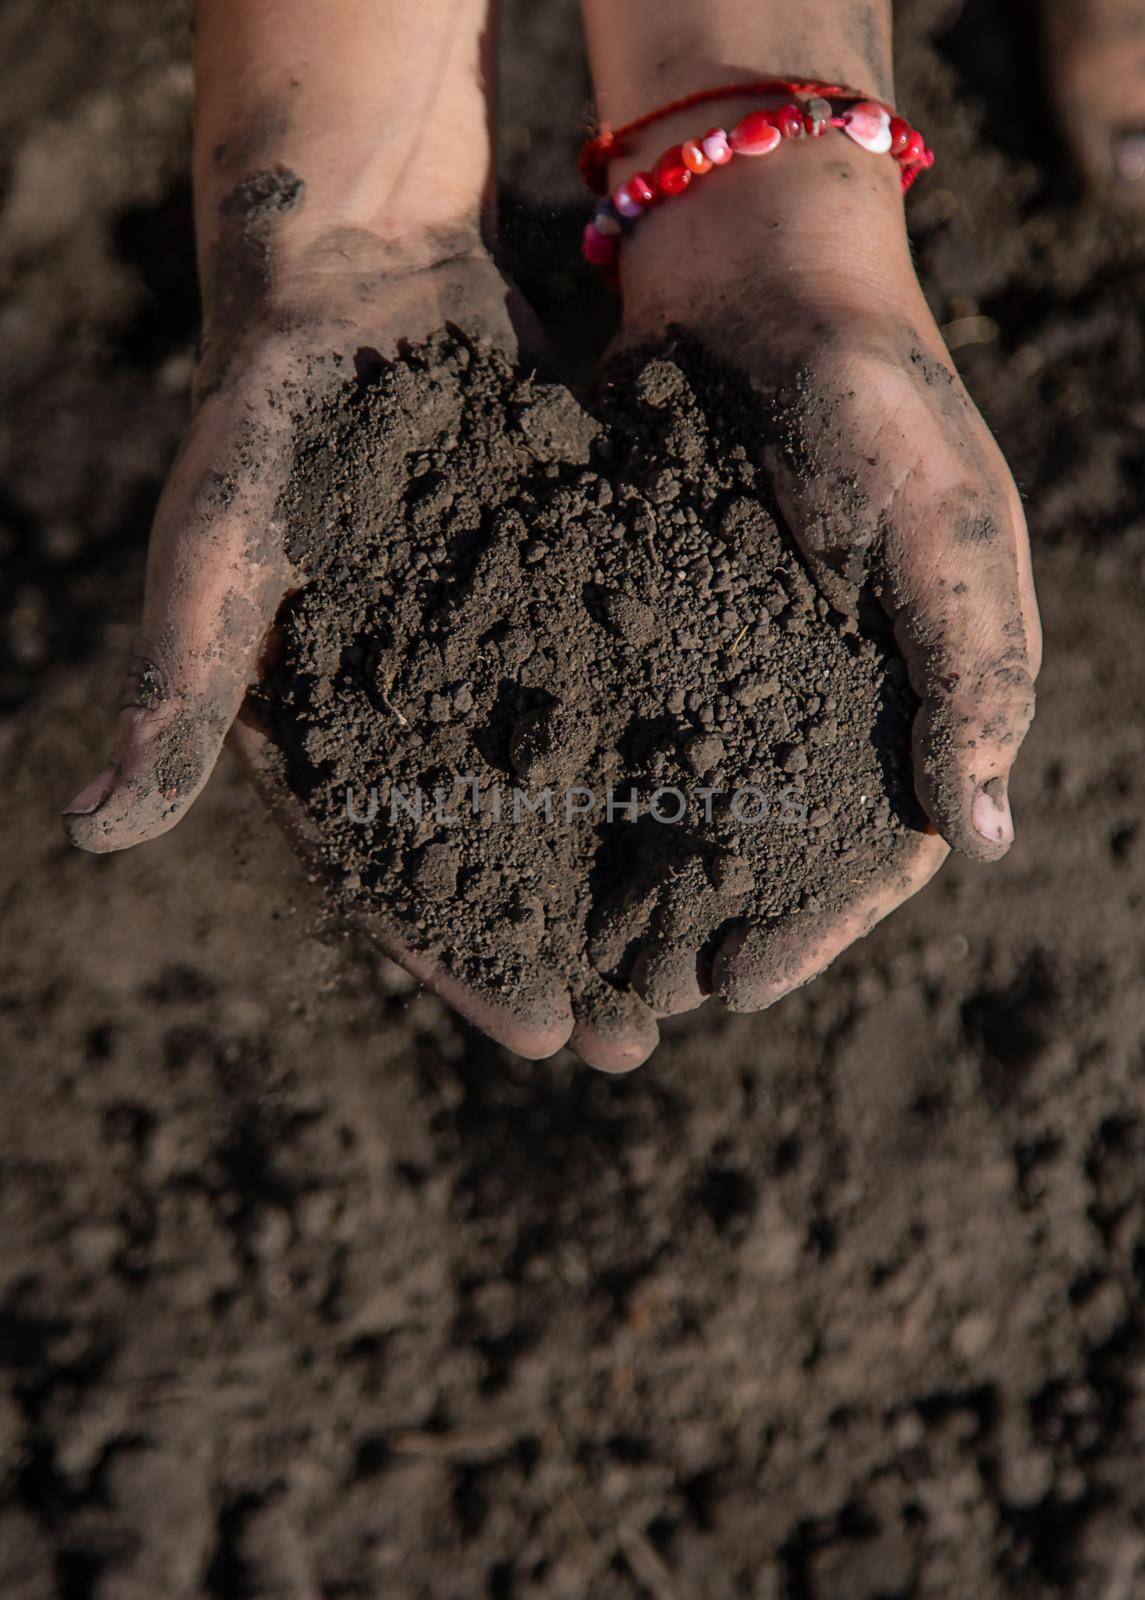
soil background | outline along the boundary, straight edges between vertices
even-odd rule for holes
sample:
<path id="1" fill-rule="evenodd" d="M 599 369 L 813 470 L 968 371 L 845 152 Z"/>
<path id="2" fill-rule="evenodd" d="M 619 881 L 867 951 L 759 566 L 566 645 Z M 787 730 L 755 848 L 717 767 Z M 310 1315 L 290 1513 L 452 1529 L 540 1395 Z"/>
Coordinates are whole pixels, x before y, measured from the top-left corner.
<path id="1" fill-rule="evenodd" d="M 634 1077 L 608 1080 L 563 1057 L 529 1066 L 480 1038 L 373 953 L 324 928 L 315 892 L 228 759 L 179 830 L 133 854 L 95 860 L 68 849 L 55 812 L 98 762 L 139 602 L 147 526 L 185 411 L 197 317 L 187 176 L 188 36 L 183 0 L 5 0 L 0 18 L 0 551 L 3 955 L 0 961 L 0 1594 L 7 1600 L 911 1600 L 1145 1596 L 1145 971 L 1141 617 L 1145 571 L 1145 235 L 1080 202 L 1047 133 L 1029 14 L 978 0 L 901 8 L 899 97 L 941 154 L 910 204 L 918 257 L 932 304 L 1027 496 L 1047 635 L 1039 714 L 1013 784 L 1019 844 L 999 867 L 957 863 L 820 981 L 758 1018 L 707 1009 L 668 1026 L 658 1055 Z M 574 254 L 583 211 L 571 164 L 588 96 L 573 5 L 512 0 L 504 15 L 504 249 L 558 338 L 581 341 L 589 305 L 606 333 L 607 303 Z"/>

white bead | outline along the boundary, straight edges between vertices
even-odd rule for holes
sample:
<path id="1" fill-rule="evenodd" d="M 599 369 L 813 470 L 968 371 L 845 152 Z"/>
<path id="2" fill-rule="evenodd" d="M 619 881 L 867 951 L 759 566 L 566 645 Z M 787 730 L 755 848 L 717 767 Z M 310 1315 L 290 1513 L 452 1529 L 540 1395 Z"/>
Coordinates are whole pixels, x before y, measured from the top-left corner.
<path id="1" fill-rule="evenodd" d="M 872 102 L 859 102 L 844 113 L 844 131 L 852 140 L 871 153 L 882 154 L 890 151 L 892 140 L 890 129 L 890 117 L 886 109 Z"/>

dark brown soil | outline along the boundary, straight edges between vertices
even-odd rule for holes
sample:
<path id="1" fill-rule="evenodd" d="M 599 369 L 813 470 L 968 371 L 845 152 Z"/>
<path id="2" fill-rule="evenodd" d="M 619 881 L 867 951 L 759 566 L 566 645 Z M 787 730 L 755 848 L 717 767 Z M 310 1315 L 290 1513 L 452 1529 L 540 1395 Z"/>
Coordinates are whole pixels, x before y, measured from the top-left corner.
<path id="1" fill-rule="evenodd" d="M 765 431 L 745 387 L 686 348 L 627 363 L 613 374 L 594 417 L 563 387 L 516 374 L 500 356 L 453 333 L 407 355 L 301 418 L 293 475 L 280 508 L 290 555 L 307 583 L 280 623 L 268 720 L 284 753 L 286 779 L 307 805 L 328 869 L 353 905 L 395 919 L 461 979 L 508 995 L 532 987 L 539 966 L 581 994 L 605 980 L 622 988 L 640 942 L 654 938 L 695 954 L 718 929 L 848 903 L 871 876 L 893 872 L 922 816 L 913 800 L 909 735 L 915 704 L 900 659 L 818 598 L 792 543 L 776 527 L 758 457 Z"/>
<path id="2" fill-rule="evenodd" d="M 1038 718 L 1015 774 L 1016 850 L 996 867 L 956 862 L 825 977 L 761 1017 L 702 1010 L 671 1025 L 648 1069 L 610 1080 L 562 1058 L 531 1068 L 487 1043 L 364 947 L 314 938 L 318 895 L 229 761 L 178 829 L 143 850 L 97 861 L 67 848 L 54 812 L 97 767 L 139 605 L 146 526 L 183 417 L 196 317 L 186 178 L 187 30 L 182 0 L 78 0 L 65 9 L 4 0 L 0 48 L 11 67 L 0 102 L 0 516 L 5 819 L 0 980 L 0 1595 L 14 1600 L 864 1600 L 1135 1600 L 1145 1589 L 1145 908 L 1141 623 L 1145 584 L 1145 240 L 1077 199 L 1048 136 L 1026 17 L 984 0 L 917 0 L 901 8 L 899 98 L 939 148 L 940 166 L 911 202 L 927 293 L 1018 474 L 1031 520 L 1047 643 Z M 506 7 L 509 245 L 523 281 L 559 331 L 594 287 L 575 264 L 577 184 L 568 174 L 584 100 L 573 5 Z"/>

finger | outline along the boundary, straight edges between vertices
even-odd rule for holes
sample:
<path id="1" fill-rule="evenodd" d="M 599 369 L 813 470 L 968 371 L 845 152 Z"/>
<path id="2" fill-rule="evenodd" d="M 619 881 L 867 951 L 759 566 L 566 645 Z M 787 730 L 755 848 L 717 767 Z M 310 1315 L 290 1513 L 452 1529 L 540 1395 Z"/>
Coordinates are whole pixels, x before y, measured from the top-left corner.
<path id="1" fill-rule="evenodd" d="M 107 769 L 64 809 L 65 826 L 74 844 L 92 852 L 116 851 L 158 836 L 176 824 L 205 785 L 246 690 L 256 676 L 260 651 L 290 577 L 272 521 L 274 494 L 271 474 L 237 476 L 218 470 L 229 407 L 200 414 L 163 495 L 150 543 L 143 623 Z"/>
<path id="2" fill-rule="evenodd" d="M 675 846 L 672 860 L 651 858 L 647 864 L 654 893 L 648 916 L 633 946 L 633 959 L 627 976 L 630 985 L 656 1016 L 676 1015 L 699 1007 L 711 992 L 705 946 L 713 930 L 723 927 L 741 899 L 714 887 L 710 867 L 694 839 L 682 835 L 670 842 Z"/>
<path id="3" fill-rule="evenodd" d="M 1063 134 L 1081 174 L 1091 186 L 1132 209 L 1145 209 L 1145 37 L 1140 24 L 1140 9 L 1135 0 L 1059 0 L 1044 9 L 1047 32 L 1046 66 Z"/>
<path id="4" fill-rule="evenodd" d="M 358 912 L 352 920 L 386 954 L 467 1021 L 506 1048 L 527 1059 L 548 1058 L 567 1043 L 574 1026 L 568 987 L 545 970 L 538 970 L 528 983 L 516 986 L 510 999 L 473 988 L 453 976 L 438 958 L 416 948 L 409 934 L 380 915 Z M 274 746 L 261 729 L 244 716 L 233 726 L 232 739 L 262 800 L 304 858 L 318 871 L 326 870 L 312 822 L 302 803 L 284 784 L 275 761 Z"/>
<path id="5" fill-rule="evenodd" d="M 715 990 L 731 1010 L 743 1013 L 765 1009 L 821 973 L 851 944 L 929 882 L 947 856 L 949 847 L 936 835 L 920 835 L 908 862 L 895 878 L 881 881 L 846 907 L 834 913 L 797 915 L 771 924 L 742 927 L 729 934 L 714 959 L 712 976 Z"/>
<path id="6" fill-rule="evenodd" d="M 632 986 L 651 1010 L 661 1016 L 680 1014 L 700 1006 L 711 991 L 705 984 L 699 953 L 686 943 L 656 940 L 643 947 L 634 962 L 630 978 Z"/>
<path id="7" fill-rule="evenodd" d="M 997 445 L 947 364 L 917 347 L 902 364 L 880 360 L 855 381 L 855 392 L 831 414 L 832 429 L 801 423 L 782 449 L 770 452 L 780 506 L 823 593 L 840 609 L 854 613 L 862 584 L 876 584 L 921 703 L 914 731 L 915 777 L 919 798 L 935 826 L 954 848 L 976 859 L 995 859 L 1013 843 L 1013 824 L 1007 795 L 1009 772 L 1034 712 L 1033 681 L 1040 663 L 1041 640 L 1025 524 L 1017 492 Z"/>
<path id="8" fill-rule="evenodd" d="M 528 983 L 516 987 L 509 1002 L 469 986 L 452 975 L 435 957 L 416 951 L 402 934 L 381 916 L 359 914 L 354 922 L 390 957 L 466 1021 L 505 1048 L 529 1060 L 549 1058 L 569 1042 L 574 1023 L 568 991 L 554 975 L 538 971 Z"/>
<path id="9" fill-rule="evenodd" d="M 655 1016 L 632 991 L 618 990 L 598 978 L 588 991 L 577 996 L 574 1008 L 578 1019 L 568 1043 L 588 1066 L 611 1073 L 625 1073 L 641 1065 L 651 1054 L 659 1042 L 659 1031 Z"/>
<path id="10" fill-rule="evenodd" d="M 1041 638 L 1033 592 L 1024 519 L 1016 494 L 990 496 L 979 477 L 929 495 L 925 506 L 912 496 L 891 516 L 882 547 L 883 598 L 920 704 L 913 731 L 915 778 L 919 798 L 935 826 L 954 848 L 975 859 L 996 859 L 1013 844 L 1014 829 L 1008 794 L 1009 775 L 1034 713 L 1034 677 L 1040 663 Z M 940 536 L 922 537 L 927 525 Z"/>

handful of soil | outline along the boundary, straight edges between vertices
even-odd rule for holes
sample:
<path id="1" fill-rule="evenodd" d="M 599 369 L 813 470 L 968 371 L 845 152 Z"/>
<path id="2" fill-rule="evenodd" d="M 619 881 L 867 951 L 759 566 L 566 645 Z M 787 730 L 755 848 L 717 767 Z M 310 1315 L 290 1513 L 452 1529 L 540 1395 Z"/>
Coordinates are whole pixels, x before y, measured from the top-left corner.
<path id="1" fill-rule="evenodd" d="M 777 526 L 759 457 L 760 412 L 747 388 L 684 342 L 616 368 L 593 414 L 566 390 L 518 373 L 500 356 L 450 333 L 405 355 L 300 418 L 293 471 L 280 506 L 291 556 L 310 578 L 280 617 L 281 663 L 266 686 L 265 709 L 289 786 L 305 805 L 331 878 L 352 903 L 380 911 L 466 983 L 511 993 L 542 965 L 566 979 L 574 995 L 624 982 L 637 950 L 649 943 L 702 951 L 739 920 L 760 922 L 842 905 L 868 877 L 886 872 L 920 823 L 908 754 L 915 702 L 888 637 L 835 616 L 815 591 L 788 536 Z"/>

